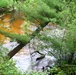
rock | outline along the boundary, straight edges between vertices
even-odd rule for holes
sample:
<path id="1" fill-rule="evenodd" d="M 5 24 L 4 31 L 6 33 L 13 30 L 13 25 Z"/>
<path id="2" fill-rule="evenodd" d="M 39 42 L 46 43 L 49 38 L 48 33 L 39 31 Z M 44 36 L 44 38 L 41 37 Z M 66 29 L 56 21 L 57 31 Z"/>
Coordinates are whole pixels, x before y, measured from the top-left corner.
<path id="1" fill-rule="evenodd" d="M 45 55 L 45 57 L 41 59 L 36 61 L 36 59 L 40 57 L 41 55 L 37 53 L 34 53 L 32 56 L 32 70 L 37 70 L 35 71 L 43 70 L 47 70 L 47 67 L 53 67 L 55 64 L 56 60 L 53 56 Z"/>

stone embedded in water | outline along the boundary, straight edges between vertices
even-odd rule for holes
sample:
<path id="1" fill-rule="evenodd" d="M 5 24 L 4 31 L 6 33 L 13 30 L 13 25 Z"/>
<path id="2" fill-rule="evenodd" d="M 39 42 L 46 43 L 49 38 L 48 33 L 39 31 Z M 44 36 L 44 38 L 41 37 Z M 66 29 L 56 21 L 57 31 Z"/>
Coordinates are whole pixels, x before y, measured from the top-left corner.
<path id="1" fill-rule="evenodd" d="M 36 53 L 35 52 L 32 56 L 32 65 L 33 63 L 32 68 L 34 70 L 39 70 L 37 71 L 42 70 L 44 69 L 42 68 L 47 69 L 47 66 L 52 67 L 55 65 L 56 59 L 52 56 L 44 55 L 46 56 L 42 59 L 36 61 L 37 58 L 41 56 L 40 54 Z"/>

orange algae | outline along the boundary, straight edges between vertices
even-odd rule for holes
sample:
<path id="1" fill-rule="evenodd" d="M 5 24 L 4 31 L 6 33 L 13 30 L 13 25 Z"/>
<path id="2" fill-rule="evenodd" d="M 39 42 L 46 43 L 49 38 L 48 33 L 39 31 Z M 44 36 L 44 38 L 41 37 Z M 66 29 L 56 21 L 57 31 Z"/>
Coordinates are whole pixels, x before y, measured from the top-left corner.
<path id="1" fill-rule="evenodd" d="M 19 34 L 24 34 L 24 32 L 21 28 L 21 25 L 24 24 L 24 20 L 23 19 L 19 17 L 20 18 L 17 18 L 18 14 L 16 17 L 15 19 L 15 17 L 11 17 L 12 14 L 5 14 L 0 21 L 0 30 L 2 30 L 8 32 Z M 0 41 L 4 40 L 4 35 L 0 34 Z M 12 18 L 13 18 L 13 19 L 12 20 Z"/>

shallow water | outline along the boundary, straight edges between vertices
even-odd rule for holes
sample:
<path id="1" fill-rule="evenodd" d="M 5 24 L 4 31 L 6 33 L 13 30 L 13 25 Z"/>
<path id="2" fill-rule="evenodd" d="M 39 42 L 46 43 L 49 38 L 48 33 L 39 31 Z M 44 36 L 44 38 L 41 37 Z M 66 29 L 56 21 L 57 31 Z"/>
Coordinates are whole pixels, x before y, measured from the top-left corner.
<path id="1" fill-rule="evenodd" d="M 21 17 L 17 18 L 17 16 L 14 16 L 13 19 L 15 20 L 10 20 L 13 18 L 11 16 L 13 15 L 10 13 L 7 14 L 5 14 L 0 20 L 0 29 L 7 32 L 18 34 L 24 34 L 24 32 L 21 28 L 21 25 L 25 24 L 24 23 L 24 21 Z M 6 39 L 4 36 L 5 35 L 0 34 L 0 41 L 2 41 Z"/>
<path id="2" fill-rule="evenodd" d="M 35 52 L 34 57 L 29 54 L 34 51 L 35 51 L 32 47 L 32 45 L 35 45 L 33 44 L 32 43 L 30 48 L 29 49 L 29 45 L 27 45 L 23 48 L 14 56 L 11 58 L 15 61 L 16 65 L 15 65 L 20 71 L 24 72 L 31 69 L 36 70 L 42 70 L 43 66 L 46 70 L 46 67 L 49 63 L 50 66 L 53 66 L 55 61 L 57 60 L 53 57 L 51 56 L 49 56 L 47 55 L 48 51 L 46 50 L 42 51 L 42 53 L 46 55 L 45 58 L 41 59 L 43 60 L 36 61 L 37 58 L 41 56 L 40 55 L 36 53 Z M 6 27 L 7 27 L 11 28 L 9 30 L 1 27 L 0 25 L 0 29 L 1 28 L 6 31 L 9 32 L 15 33 L 18 34 L 24 34 L 24 33 L 20 27 L 21 27 L 21 26 L 24 22 L 24 20 L 22 18 L 20 19 L 16 17 L 14 18 L 16 18 L 10 25 L 9 19 L 10 21 L 9 17 L 10 19 L 10 14 L 6 14 L 8 15 L 5 15 L 3 20 L 0 20 L 0 24 L 2 24 Z M 63 37 L 63 33 L 64 29 L 63 31 L 61 30 L 56 29 L 58 28 L 51 26 L 53 25 L 49 25 L 47 26 L 43 29 L 44 32 L 40 31 L 42 32 L 40 33 L 42 33 L 46 32 L 44 33 L 48 36 L 51 36 L 55 35 L 59 37 L 61 37 L 59 36 Z M 0 40 L 4 40 L 4 42 L 3 47 L 7 48 L 9 51 L 15 48 L 18 44 L 16 41 L 12 42 L 11 43 L 9 38 L 8 37 L 5 41 L 4 38 L 4 36 L 0 34 Z M 38 28 L 35 26 L 31 26 L 29 27 L 30 31 L 34 31 Z M 37 43 L 38 45 L 39 41 L 37 39 L 33 39 L 36 45 Z M 41 40 L 40 42 L 41 42 L 44 44 Z M 45 31 L 46 29 L 47 31 L 45 32 Z"/>

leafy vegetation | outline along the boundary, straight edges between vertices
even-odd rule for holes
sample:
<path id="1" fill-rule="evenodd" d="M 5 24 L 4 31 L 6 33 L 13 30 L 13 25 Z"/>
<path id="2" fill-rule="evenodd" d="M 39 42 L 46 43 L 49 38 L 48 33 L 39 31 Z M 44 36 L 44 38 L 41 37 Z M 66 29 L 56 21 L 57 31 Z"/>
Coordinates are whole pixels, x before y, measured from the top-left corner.
<path id="1" fill-rule="evenodd" d="M 76 36 L 76 33 L 74 29 L 73 27 L 73 29 L 69 29 L 64 32 L 65 33 L 63 37 L 61 38 L 55 35 L 51 37 L 49 36 L 44 35 L 46 34 L 42 35 L 43 34 L 39 35 L 38 39 L 39 37 L 41 41 L 42 39 L 45 44 L 46 42 L 46 45 L 41 44 L 43 45 L 39 44 L 41 45 L 37 45 L 41 48 L 39 49 L 51 48 L 54 50 L 52 52 L 51 49 L 50 49 L 49 54 L 50 56 L 54 56 L 57 60 L 56 68 L 54 68 L 50 69 L 50 73 L 53 73 L 50 75 L 54 74 L 53 75 L 55 74 L 60 75 L 69 75 L 74 74 L 75 75 L 76 73 L 75 68 L 76 70 L 75 65 L 76 67 L 75 63 L 76 65 L 76 59 L 75 55 L 76 51 L 76 45 L 75 47 L 76 43 L 76 38 L 75 40 Z M 67 66 L 67 70 L 66 68 Z"/>
<path id="2" fill-rule="evenodd" d="M 14 75 L 46 75 L 46 72 L 43 73 L 43 72 L 32 71 L 22 74 L 22 72 L 21 72 L 15 67 L 15 63 L 12 59 L 10 60 L 9 61 L 9 57 L 4 57 L 6 54 L 8 50 L 3 47 L 2 46 L 1 44 L 0 47 L 0 75 L 11 75 L 9 74 Z"/>
<path id="3" fill-rule="evenodd" d="M 22 74 L 16 70 L 18 69 L 15 67 L 15 64 L 12 60 L 8 61 L 9 60 L 7 56 L 6 58 L 4 57 L 7 52 L 7 50 L 0 45 L 0 75 L 10 75 L 8 74 L 17 75 L 15 74 L 20 75 Z"/>
<path id="4" fill-rule="evenodd" d="M 21 35 L 13 33 L 7 32 L 0 30 L 0 33 L 5 35 L 6 36 L 11 38 L 12 39 L 18 39 L 16 40 L 20 43 L 23 43 L 24 45 L 24 43 L 29 41 L 30 39 L 31 38 L 27 35 Z"/>
<path id="5" fill-rule="evenodd" d="M 43 35 L 37 34 L 39 35 L 38 38 L 43 41 L 47 43 L 49 43 L 45 46 L 41 45 L 42 46 L 38 46 L 42 48 L 47 48 L 51 47 L 53 50 L 52 54 L 49 54 L 51 55 L 49 56 L 53 55 L 57 60 L 57 62 L 56 66 L 49 70 L 48 71 L 49 74 L 52 75 L 76 75 L 76 55 L 75 57 L 76 51 L 76 0 L 52 0 L 54 1 L 50 0 L 27 0 L 23 1 L 19 0 L 10 0 L 10 2 L 7 0 L 6 1 L 2 0 L 0 2 L 0 10 L 3 10 L 3 7 L 12 7 L 14 11 L 11 11 L 15 14 L 14 10 L 15 11 L 20 12 L 24 14 L 25 18 L 24 19 L 34 23 L 37 22 L 39 26 L 39 28 L 41 28 L 45 26 L 50 22 L 52 22 L 52 23 L 60 25 L 60 30 L 65 29 L 63 36 L 64 37 L 59 37 L 55 36 L 51 37 L 47 37 L 44 33 Z M 1 52 L 0 56 L 1 55 L 0 67 L 0 71 L 1 75 L 11 75 L 9 74 L 16 75 L 20 75 L 22 74 L 18 71 L 17 70 L 15 66 L 13 65 L 15 65 L 12 61 L 8 61 L 8 59 L 4 58 Z M 13 34 L 5 32 L 1 30 L 0 29 L 0 33 L 6 35 L 4 36 L 8 36 L 14 39 L 15 38 L 16 38 L 18 42 L 23 43 L 29 41 L 30 39 L 27 35 L 25 36 Z M 33 73 L 27 75 L 30 75 L 38 75 L 38 73 L 41 75 L 46 75 L 42 73 L 36 72 L 32 72 Z M 26 75 L 28 74 L 23 74 Z M 67 66 L 67 70 L 66 68 Z M 5 9 L 6 11 L 6 8 Z M 51 50 L 50 52 L 51 53 Z"/>

